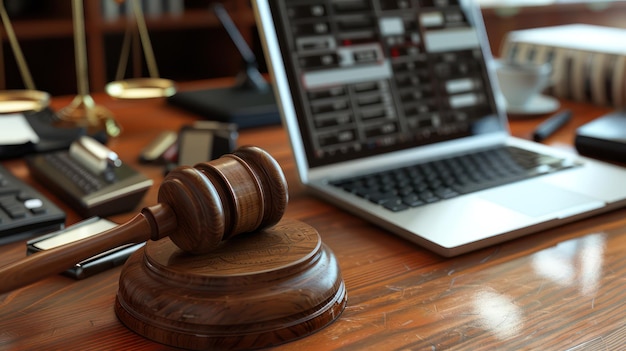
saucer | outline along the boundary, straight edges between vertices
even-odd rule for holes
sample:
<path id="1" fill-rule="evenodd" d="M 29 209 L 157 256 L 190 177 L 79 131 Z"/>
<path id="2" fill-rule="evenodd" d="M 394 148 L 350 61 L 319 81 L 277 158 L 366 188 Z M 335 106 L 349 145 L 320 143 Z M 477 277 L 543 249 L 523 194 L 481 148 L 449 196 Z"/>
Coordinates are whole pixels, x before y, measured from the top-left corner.
<path id="1" fill-rule="evenodd" d="M 513 115 L 533 115 L 546 114 L 554 112 L 560 107 L 560 102 L 555 98 L 550 96 L 544 95 L 537 95 L 525 104 L 520 106 L 507 105 L 506 112 Z"/>

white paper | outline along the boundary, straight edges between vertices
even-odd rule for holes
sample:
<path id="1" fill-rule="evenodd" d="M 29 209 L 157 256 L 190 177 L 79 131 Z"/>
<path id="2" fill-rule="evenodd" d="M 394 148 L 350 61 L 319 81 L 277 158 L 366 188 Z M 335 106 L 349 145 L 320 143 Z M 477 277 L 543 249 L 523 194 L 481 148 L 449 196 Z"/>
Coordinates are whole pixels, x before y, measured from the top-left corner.
<path id="1" fill-rule="evenodd" d="M 4 115 L 0 115 L 0 145 L 20 145 L 28 142 L 37 143 L 39 142 L 39 137 L 30 125 L 23 114 L 8 114 Z"/>

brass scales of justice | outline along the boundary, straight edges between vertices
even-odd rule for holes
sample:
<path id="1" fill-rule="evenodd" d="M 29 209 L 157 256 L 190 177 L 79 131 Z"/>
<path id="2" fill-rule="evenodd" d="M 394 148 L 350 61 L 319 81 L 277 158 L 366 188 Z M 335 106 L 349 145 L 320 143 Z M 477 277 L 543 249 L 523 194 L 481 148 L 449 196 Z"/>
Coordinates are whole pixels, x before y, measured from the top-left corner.
<path id="1" fill-rule="evenodd" d="M 280 166 L 268 153 L 258 147 L 246 146 L 212 161 L 192 166 L 182 166 L 168 173 L 159 188 L 158 204 L 145 208 L 128 222 L 97 235 L 46 251 L 33 254 L 0 269 L 1 294 L 63 271 L 82 260 L 120 245 L 149 241 L 127 260 L 121 272 L 114 310 L 121 322 L 135 332 L 149 339 L 171 346 L 194 350 L 217 349 L 241 350 L 274 346 L 307 336 L 325 327 L 337 319 L 347 304 L 347 294 L 336 258 L 313 227 L 294 219 L 282 219 L 288 199 L 287 184 Z"/>
<path id="2" fill-rule="evenodd" d="M 132 9 L 132 16 L 127 22 L 121 53 L 116 74 L 116 80 L 107 84 L 105 90 L 111 97 L 119 99 L 144 99 L 166 97 L 173 95 L 176 91 L 174 82 L 168 79 L 160 78 L 141 5 L 139 0 L 128 0 L 128 4 Z M 121 127 L 117 123 L 111 112 L 104 107 L 95 103 L 89 92 L 85 31 L 83 0 L 72 0 L 72 5 L 75 54 L 78 93 L 70 104 L 57 112 L 58 126 L 79 126 L 86 127 L 89 134 L 94 134 L 100 131 L 104 131 L 108 137 L 117 137 L 121 132 Z M 131 42 L 137 35 L 143 49 L 150 76 L 145 78 L 124 79 L 123 76 L 130 53 Z M 126 1 L 119 0 L 116 2 L 121 3 Z"/>

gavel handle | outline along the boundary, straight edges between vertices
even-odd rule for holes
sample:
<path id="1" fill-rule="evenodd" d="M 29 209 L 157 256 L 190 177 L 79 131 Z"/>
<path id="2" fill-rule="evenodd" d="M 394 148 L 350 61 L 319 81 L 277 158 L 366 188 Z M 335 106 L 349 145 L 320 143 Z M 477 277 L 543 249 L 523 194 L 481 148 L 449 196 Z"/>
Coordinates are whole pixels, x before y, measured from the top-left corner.
<path id="1" fill-rule="evenodd" d="M 155 214 L 158 216 L 168 211 L 159 204 L 143 211 L 128 222 L 91 237 L 83 239 L 52 249 L 35 253 L 16 262 L 0 268 L 0 294 L 31 284 L 46 277 L 63 272 L 83 260 L 122 245 L 143 242 L 151 238 L 158 239 L 154 234 L 155 226 Z"/>

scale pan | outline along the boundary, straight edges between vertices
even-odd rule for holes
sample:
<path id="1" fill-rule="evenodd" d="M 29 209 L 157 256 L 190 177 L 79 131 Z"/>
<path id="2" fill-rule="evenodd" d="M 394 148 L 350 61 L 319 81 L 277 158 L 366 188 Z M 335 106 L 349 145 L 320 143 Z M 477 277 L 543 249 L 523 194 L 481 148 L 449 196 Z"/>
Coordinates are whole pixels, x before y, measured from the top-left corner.
<path id="1" fill-rule="evenodd" d="M 114 98 L 123 99 L 147 99 L 174 96 L 176 89 L 173 81 L 167 79 L 157 78 L 133 78 L 135 79 L 130 79 L 115 81 L 108 83 L 105 88 L 108 95 Z"/>
<path id="2" fill-rule="evenodd" d="M 50 95 L 46 92 L 34 90 L 5 90 L 0 92 L 0 114 L 15 113 L 41 110 L 47 107 L 50 101 Z"/>

